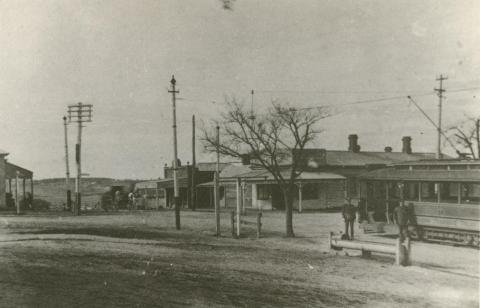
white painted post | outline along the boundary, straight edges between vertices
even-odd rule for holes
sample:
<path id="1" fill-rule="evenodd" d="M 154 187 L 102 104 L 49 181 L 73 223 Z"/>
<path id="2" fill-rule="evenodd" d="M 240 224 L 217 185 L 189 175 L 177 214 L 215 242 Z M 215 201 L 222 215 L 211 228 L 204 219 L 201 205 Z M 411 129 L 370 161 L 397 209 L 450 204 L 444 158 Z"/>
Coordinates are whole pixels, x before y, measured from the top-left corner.
<path id="1" fill-rule="evenodd" d="M 396 242 L 395 259 L 395 265 L 400 265 L 400 261 L 401 247 L 401 241 L 399 237 Z"/>
<path id="2" fill-rule="evenodd" d="M 389 193 L 389 184 L 388 182 L 384 185 L 386 185 L 386 212 L 387 224 L 389 224 L 391 223 L 390 219 L 389 206 L 389 198 L 390 200 Z"/>
<path id="3" fill-rule="evenodd" d="M 407 237 L 405 241 L 406 253 L 406 260 L 405 264 L 407 265 L 411 265 L 411 242 L 409 237 Z"/>
<path id="4" fill-rule="evenodd" d="M 332 242 L 333 232 L 329 232 L 328 241 L 329 249 L 332 249 Z"/>
<path id="5" fill-rule="evenodd" d="M 457 183 L 457 203 L 460 204 L 461 202 L 461 183 Z"/>
<path id="6" fill-rule="evenodd" d="M 237 209 L 236 213 L 237 227 L 237 237 L 240 237 L 240 233 L 241 223 L 240 219 L 241 203 L 241 179 L 239 178 L 237 178 L 236 187 L 236 201 Z"/>
<path id="7" fill-rule="evenodd" d="M 246 205 L 246 199 L 245 201 L 246 195 L 246 184 L 247 183 L 243 182 L 241 184 L 241 214 L 244 215 L 246 214 L 245 203 Z"/>

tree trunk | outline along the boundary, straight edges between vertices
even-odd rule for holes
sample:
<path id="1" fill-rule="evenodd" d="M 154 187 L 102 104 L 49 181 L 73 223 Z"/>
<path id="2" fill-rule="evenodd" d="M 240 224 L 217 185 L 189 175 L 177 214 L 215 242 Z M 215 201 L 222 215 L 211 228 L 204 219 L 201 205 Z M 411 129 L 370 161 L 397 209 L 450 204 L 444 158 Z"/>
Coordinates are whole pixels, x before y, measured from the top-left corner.
<path id="1" fill-rule="evenodd" d="M 285 206 L 286 222 L 286 237 L 295 237 L 293 229 L 293 200 L 292 191 L 289 187 L 288 189 L 282 189 L 282 190 L 284 197 Z"/>

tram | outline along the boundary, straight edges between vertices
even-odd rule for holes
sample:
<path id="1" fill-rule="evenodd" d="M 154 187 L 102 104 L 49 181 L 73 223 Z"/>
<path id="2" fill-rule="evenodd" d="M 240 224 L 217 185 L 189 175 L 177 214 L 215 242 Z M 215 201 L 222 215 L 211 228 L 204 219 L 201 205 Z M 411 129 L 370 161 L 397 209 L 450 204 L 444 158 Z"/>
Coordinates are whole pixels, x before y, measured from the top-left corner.
<path id="1" fill-rule="evenodd" d="M 460 243 L 479 247 L 480 215 L 480 160 L 461 160 L 448 159 L 444 160 L 429 160 L 399 163 L 387 168 L 379 169 L 360 175 L 360 196 L 365 205 L 362 210 L 371 219 L 388 223 L 393 223 L 393 210 L 401 202 L 405 202 L 410 208 L 414 225 L 414 236 L 422 239 Z"/>

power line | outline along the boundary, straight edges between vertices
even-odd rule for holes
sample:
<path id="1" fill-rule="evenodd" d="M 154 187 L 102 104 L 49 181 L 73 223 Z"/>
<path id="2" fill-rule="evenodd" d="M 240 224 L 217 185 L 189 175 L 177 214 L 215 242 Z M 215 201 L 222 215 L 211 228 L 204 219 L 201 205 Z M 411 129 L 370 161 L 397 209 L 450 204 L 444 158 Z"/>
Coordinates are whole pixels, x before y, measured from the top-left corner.
<path id="1" fill-rule="evenodd" d="M 331 94 L 340 94 L 344 95 L 353 94 L 386 93 L 414 93 L 411 95 L 417 96 L 425 94 L 425 92 L 415 91 L 335 91 L 313 90 L 271 90 L 265 89 L 267 90 L 254 90 L 258 93 L 308 93 Z M 448 91 L 450 92 L 459 92 L 475 90 L 479 90 L 480 87 L 471 87 L 467 88 L 459 88 Z M 428 94 L 432 94 L 435 92 L 428 92 Z"/>
<path id="2" fill-rule="evenodd" d="M 387 97 L 375 99 L 360 100 L 351 102 L 335 104 L 324 104 L 320 106 L 315 106 L 300 108 L 297 109 L 299 110 L 309 110 L 314 109 L 331 106 L 340 106 L 353 105 L 369 103 L 391 101 L 405 98 L 405 96 L 393 96 L 391 97 Z M 426 93 L 415 95 L 415 97 L 427 96 L 432 95 L 435 93 L 433 92 L 430 92 Z"/>
<path id="3" fill-rule="evenodd" d="M 449 93 L 456 92 L 461 92 L 468 91 L 479 90 L 480 88 L 480 87 L 473 87 L 469 88 L 464 88 L 449 90 Z"/>
<path id="4" fill-rule="evenodd" d="M 412 96 L 407 96 L 407 97 L 419 110 L 429 121 L 437 130 L 439 133 L 439 134 L 443 135 L 453 149 L 458 153 L 460 152 L 458 150 L 453 143 L 448 137 L 441 129 L 431 118 L 411 97 Z"/>
<path id="5" fill-rule="evenodd" d="M 380 102 L 384 102 L 396 100 L 405 98 L 405 94 L 401 96 L 393 96 L 374 99 L 359 100 L 345 103 L 331 104 L 323 104 L 320 106 L 314 106 L 308 107 L 298 108 L 298 110 L 307 110 L 314 109 L 331 106 L 338 106 L 355 105 L 360 104 Z M 469 88 L 465 88 L 455 89 L 448 92 L 461 92 L 466 91 L 479 90 L 480 88 L 480 87 L 473 87 Z M 410 97 L 418 97 L 429 96 L 435 94 L 435 91 L 431 91 L 429 92 L 419 93 L 414 95 L 410 95 Z"/>

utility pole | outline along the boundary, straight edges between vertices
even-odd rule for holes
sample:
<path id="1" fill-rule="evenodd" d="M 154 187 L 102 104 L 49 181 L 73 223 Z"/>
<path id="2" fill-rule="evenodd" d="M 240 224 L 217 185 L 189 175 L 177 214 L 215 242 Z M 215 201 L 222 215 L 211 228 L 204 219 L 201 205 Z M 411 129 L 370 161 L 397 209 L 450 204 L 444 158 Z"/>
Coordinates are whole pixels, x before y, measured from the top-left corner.
<path id="1" fill-rule="evenodd" d="M 74 215 L 80 215 L 81 211 L 81 153 L 81 149 L 82 131 L 83 123 L 92 121 L 92 105 L 79 102 L 78 104 L 68 106 L 69 122 L 74 122 L 78 123 L 78 131 L 75 155 L 77 167 L 77 175 L 75 185 L 75 203 L 73 211 Z"/>
<path id="2" fill-rule="evenodd" d="M 219 185 L 220 169 L 220 160 L 219 147 L 220 141 L 219 132 L 220 128 L 217 124 L 216 129 L 216 153 L 217 155 L 216 168 L 214 186 L 215 215 L 216 221 L 216 236 L 220 236 L 221 235 L 220 226 L 220 189 Z"/>
<path id="3" fill-rule="evenodd" d="M 191 200 L 192 210 L 196 210 L 196 187 L 195 189 L 196 181 L 196 173 L 195 175 L 196 169 L 196 147 L 195 140 L 196 136 L 195 129 L 195 115 L 193 115 L 192 118 L 192 164 L 191 169 L 192 167 L 191 178 Z"/>
<path id="4" fill-rule="evenodd" d="M 64 125 L 65 145 L 65 152 L 66 172 L 66 182 L 67 202 L 67 209 L 71 211 L 71 197 L 70 182 L 69 161 L 68 145 L 67 128 L 67 117 L 65 116 L 63 117 Z"/>
<path id="5" fill-rule="evenodd" d="M 476 138 L 477 148 L 477 158 L 479 158 L 480 160 L 480 119 L 477 119 L 475 123 Z"/>
<path id="6" fill-rule="evenodd" d="M 251 112 L 249 119 L 250 117 L 250 119 L 253 123 L 255 119 L 254 112 L 254 91 L 252 88 L 251 93 L 251 107 L 250 114 Z"/>
<path id="7" fill-rule="evenodd" d="M 180 202 L 178 182 L 177 175 L 178 162 L 177 147 L 176 110 L 176 94 L 180 92 L 175 89 L 176 81 L 173 75 L 172 76 L 171 83 L 172 89 L 167 92 L 172 93 L 173 119 L 173 132 L 174 154 L 173 168 L 174 190 L 175 217 L 176 230 L 180 230 Z"/>
<path id="8" fill-rule="evenodd" d="M 440 75 L 440 77 L 435 79 L 440 82 L 439 83 L 439 88 L 434 88 L 435 92 L 436 91 L 439 98 L 439 102 L 438 107 L 439 108 L 438 115 L 438 121 L 437 130 L 438 134 L 437 139 L 437 146 L 436 159 L 440 159 L 442 158 L 441 145 L 441 138 L 442 132 L 441 128 L 442 114 L 442 105 L 443 93 L 447 90 L 443 89 L 443 81 L 448 79 L 448 77 L 446 76 Z"/>

